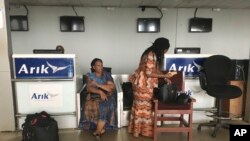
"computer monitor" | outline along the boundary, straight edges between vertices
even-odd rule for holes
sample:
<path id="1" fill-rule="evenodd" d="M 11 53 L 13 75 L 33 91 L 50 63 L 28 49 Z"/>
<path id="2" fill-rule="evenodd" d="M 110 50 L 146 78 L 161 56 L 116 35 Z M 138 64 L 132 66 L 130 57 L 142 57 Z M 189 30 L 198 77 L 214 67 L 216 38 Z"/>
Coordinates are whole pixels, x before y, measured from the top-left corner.
<path id="1" fill-rule="evenodd" d="M 212 18 L 200 18 L 194 17 L 196 18 L 191 18 L 189 21 L 189 32 L 198 33 L 207 32 L 211 32 L 212 30 Z"/>
<path id="2" fill-rule="evenodd" d="M 84 17 L 82 16 L 60 16 L 60 28 L 61 32 L 83 32 L 85 31 L 84 22 Z"/>
<path id="3" fill-rule="evenodd" d="M 28 18 L 27 16 L 19 15 L 14 15 L 10 16 L 10 25 L 11 31 L 28 31 L 29 29 L 28 22 Z"/>
<path id="4" fill-rule="evenodd" d="M 200 48 L 198 47 L 184 47 L 186 48 L 181 47 L 177 47 L 174 49 L 174 53 L 177 54 L 200 54 Z"/>
<path id="5" fill-rule="evenodd" d="M 160 18 L 138 18 L 137 21 L 137 32 L 140 33 L 151 33 L 160 32 Z"/>

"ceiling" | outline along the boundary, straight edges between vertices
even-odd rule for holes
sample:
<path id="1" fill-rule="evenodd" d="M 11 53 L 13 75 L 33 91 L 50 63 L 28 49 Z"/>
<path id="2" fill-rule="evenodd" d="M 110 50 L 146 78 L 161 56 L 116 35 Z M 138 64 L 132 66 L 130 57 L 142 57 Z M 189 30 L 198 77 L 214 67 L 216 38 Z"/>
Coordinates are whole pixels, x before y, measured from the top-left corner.
<path id="1" fill-rule="evenodd" d="M 150 6 L 162 8 L 213 8 L 238 9 L 250 9 L 250 0 L 9 0 L 9 4 L 12 5 L 22 5 L 43 6 L 73 6 L 94 7 L 114 7 L 129 8 L 133 8 L 141 6 Z"/>

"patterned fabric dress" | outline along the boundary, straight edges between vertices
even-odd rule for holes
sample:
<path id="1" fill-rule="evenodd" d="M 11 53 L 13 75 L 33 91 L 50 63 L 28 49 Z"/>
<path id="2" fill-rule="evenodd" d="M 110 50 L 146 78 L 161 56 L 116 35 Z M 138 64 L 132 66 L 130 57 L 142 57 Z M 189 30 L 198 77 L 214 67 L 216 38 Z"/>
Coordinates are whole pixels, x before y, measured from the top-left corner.
<path id="1" fill-rule="evenodd" d="M 147 74 L 150 74 L 157 71 L 157 64 L 155 55 L 152 51 L 150 52 L 144 56 L 140 63 L 140 66 L 130 78 L 131 83 L 132 81 L 133 87 L 134 99 L 129 122 L 128 127 L 128 132 L 133 134 L 136 138 L 140 135 L 151 137 L 153 136 L 153 125 L 152 104 L 153 90 L 158 84 L 158 79 L 156 78 L 147 77 L 146 73 Z"/>
<path id="2" fill-rule="evenodd" d="M 106 121 L 105 129 L 116 129 L 117 127 L 117 115 L 116 108 L 117 106 L 115 96 L 116 98 L 116 93 L 114 93 L 109 96 L 107 101 L 98 100 L 94 100 L 90 98 L 90 94 L 88 94 L 88 95 L 85 102 L 82 107 L 81 119 L 80 120 L 79 127 L 83 129 L 91 130 L 95 130 L 96 129 L 96 125 L 99 119 L 100 120 Z M 108 81 L 113 81 L 113 79 L 111 75 L 109 73 L 105 72 L 104 72 L 102 77 L 97 77 L 96 78 L 95 73 L 89 73 L 87 74 L 88 76 L 91 80 L 95 80 L 97 83 L 104 84 Z"/>

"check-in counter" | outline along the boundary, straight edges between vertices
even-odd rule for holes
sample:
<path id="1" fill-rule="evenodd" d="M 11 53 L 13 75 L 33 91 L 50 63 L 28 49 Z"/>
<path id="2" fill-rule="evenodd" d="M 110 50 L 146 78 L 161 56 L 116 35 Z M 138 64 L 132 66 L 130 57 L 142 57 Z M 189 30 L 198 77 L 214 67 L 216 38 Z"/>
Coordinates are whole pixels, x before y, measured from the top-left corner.
<path id="1" fill-rule="evenodd" d="M 15 87 L 15 97 L 16 113 L 15 113 L 18 129 L 22 129 L 21 126 L 25 119 L 27 114 L 32 114 L 37 112 L 46 111 L 54 117 L 58 123 L 59 128 L 77 128 L 77 116 L 76 91 L 75 54 L 13 54 L 14 74 L 14 79 L 12 79 Z"/>

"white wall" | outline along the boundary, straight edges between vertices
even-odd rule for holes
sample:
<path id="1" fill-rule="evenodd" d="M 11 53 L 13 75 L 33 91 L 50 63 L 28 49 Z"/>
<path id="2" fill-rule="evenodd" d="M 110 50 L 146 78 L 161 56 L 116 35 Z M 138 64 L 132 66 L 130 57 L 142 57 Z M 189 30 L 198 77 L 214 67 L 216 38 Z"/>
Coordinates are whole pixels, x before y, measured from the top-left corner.
<path id="1" fill-rule="evenodd" d="M 96 57 L 103 59 L 105 65 L 113 68 L 112 72 L 115 74 L 124 74 L 132 73 L 138 65 L 140 56 L 144 49 L 150 46 L 155 39 L 163 36 L 170 40 L 171 47 L 168 53 L 171 54 L 174 52 L 174 47 L 201 47 L 201 53 L 210 54 L 223 54 L 235 59 L 249 59 L 248 55 L 250 44 L 250 10 L 223 9 L 219 12 L 213 12 L 212 9 L 198 9 L 197 13 L 197 17 L 206 17 L 213 18 L 213 31 L 210 33 L 188 33 L 188 19 L 194 16 L 194 8 L 188 9 L 169 9 L 162 11 L 164 16 L 161 21 L 161 33 L 136 33 L 136 19 L 140 17 L 160 17 L 160 13 L 155 9 L 147 9 L 144 13 L 138 8 L 116 8 L 113 10 L 108 10 L 105 8 L 97 8 L 77 7 L 75 8 L 79 16 L 85 16 L 85 32 L 71 33 L 60 32 L 59 21 L 59 16 L 68 15 L 75 15 L 71 7 L 48 7 L 28 6 L 29 12 L 29 32 L 11 32 L 14 53 L 32 53 L 32 49 L 54 49 L 56 45 L 60 44 L 64 46 L 67 53 L 75 53 L 77 57 L 76 61 L 78 65 L 78 72 L 85 73 L 89 71 L 91 60 Z M 23 15 L 26 13 L 24 7 L 10 7 L 10 15 L 20 14 Z"/>
<path id="2" fill-rule="evenodd" d="M 176 46 L 186 46 L 201 47 L 201 52 L 208 54 L 223 54 L 228 56 L 233 59 L 249 59 L 249 55 L 250 39 L 249 41 L 250 33 L 250 20 L 249 13 L 250 15 L 250 10 L 225 9 L 218 12 L 212 11 L 212 9 L 198 9 L 196 17 L 206 17 L 213 18 L 213 27 L 212 32 L 208 33 L 187 33 L 188 25 L 188 19 L 194 15 L 194 9 L 178 9 L 178 18 L 177 39 L 176 37 L 177 42 Z"/>

